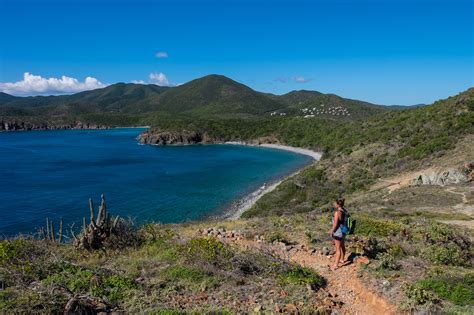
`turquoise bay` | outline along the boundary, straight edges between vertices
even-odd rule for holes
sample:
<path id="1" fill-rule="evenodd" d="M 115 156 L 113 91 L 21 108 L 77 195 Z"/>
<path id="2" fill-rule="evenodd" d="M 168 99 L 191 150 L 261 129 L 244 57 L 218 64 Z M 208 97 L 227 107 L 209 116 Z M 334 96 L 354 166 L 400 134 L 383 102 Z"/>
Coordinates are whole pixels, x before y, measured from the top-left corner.
<path id="1" fill-rule="evenodd" d="M 152 221 L 166 223 L 175 223 L 199 219 L 220 214 L 235 201 L 254 191 L 264 184 L 286 175 L 311 162 L 311 158 L 290 152 L 272 149 L 233 145 L 171 146 L 163 147 L 139 145 L 135 138 L 143 129 L 128 129 L 93 130 L 42 131 L 0 133 L 0 235 L 10 236 L 19 233 L 35 232 L 38 227 L 43 226 L 47 217 L 57 222 L 61 216 L 67 226 L 73 223 L 80 224 L 83 217 L 88 215 L 88 198 L 92 197 L 97 205 L 100 200 L 100 193 L 105 194 L 111 214 L 134 218 L 140 223 Z"/>

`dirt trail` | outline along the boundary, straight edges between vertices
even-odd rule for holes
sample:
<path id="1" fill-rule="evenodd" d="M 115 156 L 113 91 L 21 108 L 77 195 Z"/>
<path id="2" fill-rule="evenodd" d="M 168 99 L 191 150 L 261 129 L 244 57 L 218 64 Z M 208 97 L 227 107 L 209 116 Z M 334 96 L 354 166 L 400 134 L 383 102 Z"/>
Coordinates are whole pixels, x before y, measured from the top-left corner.
<path id="1" fill-rule="evenodd" d="M 389 193 L 391 193 L 399 189 L 404 188 L 410 186 L 411 181 L 416 178 L 421 174 L 426 174 L 435 172 L 437 169 L 433 167 L 432 167 L 412 172 L 407 172 L 400 175 L 388 178 L 382 179 L 377 183 L 373 185 L 370 189 L 371 191 L 376 190 L 383 189 L 387 189 Z"/>
<path id="2" fill-rule="evenodd" d="M 462 201 L 460 204 L 453 206 L 454 211 L 468 215 L 472 217 L 474 216 L 474 205 L 471 204 L 467 195 L 468 191 L 461 192 L 457 191 L 458 187 L 454 186 L 445 188 L 445 190 L 450 193 L 462 196 Z M 444 223 L 458 225 L 466 227 L 470 229 L 474 229 L 474 220 L 444 220 L 440 222 Z"/>
<path id="3" fill-rule="evenodd" d="M 446 187 L 446 191 L 457 195 L 461 195 L 462 197 L 462 202 L 463 204 L 467 204 L 469 202 L 467 197 L 467 193 L 465 192 L 459 192 L 455 191 L 456 189 L 457 188 L 452 186 L 447 188 Z"/>
<path id="4" fill-rule="evenodd" d="M 302 266 L 311 268 L 327 279 L 327 285 L 325 289 L 329 294 L 337 300 L 343 302 L 338 310 L 344 314 L 400 314 L 396 307 L 382 297 L 368 289 L 363 283 L 363 278 L 359 278 L 357 274 L 359 263 L 354 263 L 343 267 L 335 271 L 330 271 L 327 266 L 332 263 L 331 259 L 318 253 L 312 253 L 300 246 L 288 251 L 281 246 L 268 244 L 263 242 L 251 241 L 242 239 L 234 240 L 228 240 L 246 249 L 267 249 L 284 259 L 292 261 Z"/>

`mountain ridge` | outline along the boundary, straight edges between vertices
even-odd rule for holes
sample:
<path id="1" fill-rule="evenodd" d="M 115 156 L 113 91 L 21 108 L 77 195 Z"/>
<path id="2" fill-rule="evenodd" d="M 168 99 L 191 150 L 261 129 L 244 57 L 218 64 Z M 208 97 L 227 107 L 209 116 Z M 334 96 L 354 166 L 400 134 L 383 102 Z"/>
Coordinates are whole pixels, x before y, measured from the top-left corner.
<path id="1" fill-rule="evenodd" d="M 274 111 L 288 115 L 302 115 L 300 104 L 295 102 L 304 98 L 304 104 L 310 106 L 333 102 L 335 106 L 346 106 L 353 111 L 360 111 L 360 115 L 356 116 L 364 117 L 385 110 L 382 106 L 356 100 L 347 99 L 331 94 L 325 94 L 314 91 L 293 91 L 283 95 L 276 95 L 259 92 L 243 84 L 222 75 L 211 74 L 191 81 L 177 87 L 163 87 L 152 84 L 117 83 L 104 88 L 81 92 L 69 95 L 16 97 L 5 93 L 0 95 L 0 116 L 7 116 L 16 115 L 19 108 L 25 110 L 24 116 L 58 115 L 69 116 L 84 114 L 101 113 L 141 114 L 152 112 L 162 112 L 175 115 L 180 114 L 201 116 L 206 115 L 219 115 L 226 116 L 239 115 L 262 116 Z"/>

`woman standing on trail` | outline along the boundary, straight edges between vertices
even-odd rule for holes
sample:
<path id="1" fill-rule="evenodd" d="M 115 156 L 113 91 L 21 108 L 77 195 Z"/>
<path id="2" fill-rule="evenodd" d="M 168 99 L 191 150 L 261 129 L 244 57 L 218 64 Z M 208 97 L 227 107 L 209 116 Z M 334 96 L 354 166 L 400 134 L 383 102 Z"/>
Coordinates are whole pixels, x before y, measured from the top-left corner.
<path id="1" fill-rule="evenodd" d="M 344 198 L 340 198 L 335 201 L 334 206 L 335 212 L 334 214 L 332 227 L 329 231 L 330 236 L 334 239 L 335 245 L 335 259 L 334 264 L 329 268 L 333 271 L 340 267 L 339 263 L 344 263 L 345 253 L 345 247 L 344 240 L 345 236 L 342 230 L 342 226 L 344 222 L 346 211 L 344 208 Z"/>

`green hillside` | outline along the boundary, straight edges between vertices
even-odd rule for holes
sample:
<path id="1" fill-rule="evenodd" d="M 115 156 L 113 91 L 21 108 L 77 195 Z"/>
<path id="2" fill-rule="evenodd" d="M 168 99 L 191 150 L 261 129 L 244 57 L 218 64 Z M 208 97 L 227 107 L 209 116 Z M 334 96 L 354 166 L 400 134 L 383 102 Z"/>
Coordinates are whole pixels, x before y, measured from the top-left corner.
<path id="1" fill-rule="evenodd" d="M 305 125 L 300 124 L 299 131 L 305 137 L 300 137 L 295 127 L 288 124 L 282 125 L 280 130 L 275 130 L 271 133 L 286 144 L 308 147 L 326 152 L 321 162 L 309 168 L 294 178 L 285 182 L 275 191 L 262 198 L 246 216 L 265 215 L 286 213 L 296 211 L 309 211 L 315 206 L 322 206 L 339 195 L 364 191 L 380 178 L 392 176 L 408 171 L 430 166 L 433 162 L 447 155 L 469 135 L 474 134 L 474 87 L 464 92 L 444 100 L 438 101 L 431 105 L 400 111 L 393 111 L 373 116 L 362 122 L 345 123 L 334 128 L 329 124 L 309 122 Z"/>
<path id="2" fill-rule="evenodd" d="M 105 88 L 83 92 L 69 96 L 67 100 L 71 107 L 77 104 L 96 104 L 100 111 L 105 112 L 122 112 L 129 113 L 148 112 L 155 109 L 154 105 L 156 104 L 160 94 L 168 90 L 168 87 L 162 87 L 155 85 L 150 85 L 118 83 Z"/>
<path id="3" fill-rule="evenodd" d="M 240 113 L 254 115 L 263 114 L 271 110 L 282 109 L 285 105 L 226 77 L 217 75 L 210 75 L 193 81 L 180 86 L 171 88 L 154 85 L 147 85 L 118 83 L 105 88 L 87 91 L 71 95 L 55 96 L 15 97 L 6 94 L 0 97 L 2 107 L 17 108 L 32 108 L 43 107 L 52 113 L 74 114 L 104 112 L 139 113 L 157 111 L 178 114 L 190 113 L 195 114 L 225 114 Z M 35 114 L 34 109 L 31 114 Z"/>
<path id="4" fill-rule="evenodd" d="M 262 115 L 270 111 L 285 108 L 284 104 L 267 97 L 263 94 L 255 91 L 246 86 L 221 75 L 208 75 L 172 89 L 163 94 L 160 99 L 158 110 L 173 113 L 185 113 L 213 115 L 243 114 L 258 115 Z"/>
<path id="5" fill-rule="evenodd" d="M 0 92 L 0 105 L 4 103 L 10 102 L 16 99 L 17 97 L 10 95 L 6 93 Z"/>
<path id="6" fill-rule="evenodd" d="M 385 107 L 339 97 L 334 95 L 308 91 L 296 91 L 280 96 L 257 92 L 248 87 L 222 75 L 209 75 L 176 87 L 162 87 L 155 85 L 129 84 L 119 83 L 103 88 L 70 95 L 52 96 L 17 97 L 2 93 L 0 97 L 0 118 L 5 121 L 31 124 L 46 123 L 50 126 L 68 124 L 78 122 L 116 126 L 116 123 L 126 126 L 146 118 L 142 124 L 152 117 L 173 116 L 171 117 L 216 118 L 239 118 L 285 116 L 302 117 L 311 113 L 301 111 L 305 108 L 325 108 L 320 112 L 306 118 L 313 118 L 353 120 L 363 118 L 386 110 Z"/>
<path id="7" fill-rule="evenodd" d="M 147 106 L 156 101 L 157 96 L 169 88 L 152 85 L 147 85 L 118 83 L 105 88 L 82 92 L 72 95 L 50 96 L 16 97 L 8 101 L 1 104 L 2 107 L 15 108 L 26 108 L 30 109 L 32 115 L 42 113 L 36 108 L 45 108 L 44 110 L 53 114 L 58 111 L 65 114 L 72 113 L 111 112 L 123 111 L 124 112 L 144 112 L 152 109 Z"/>
<path id="8" fill-rule="evenodd" d="M 311 115 L 312 114 L 316 116 L 326 118 L 330 117 L 345 118 L 348 120 L 364 118 L 373 114 L 385 111 L 387 107 L 380 106 L 361 101 L 343 98 L 333 94 L 325 94 L 314 91 L 301 90 L 299 91 L 295 91 L 276 97 L 279 101 L 285 104 L 297 114 Z"/>

